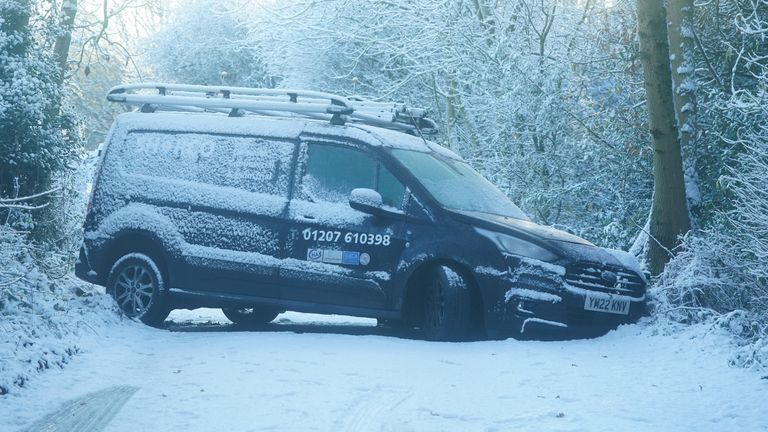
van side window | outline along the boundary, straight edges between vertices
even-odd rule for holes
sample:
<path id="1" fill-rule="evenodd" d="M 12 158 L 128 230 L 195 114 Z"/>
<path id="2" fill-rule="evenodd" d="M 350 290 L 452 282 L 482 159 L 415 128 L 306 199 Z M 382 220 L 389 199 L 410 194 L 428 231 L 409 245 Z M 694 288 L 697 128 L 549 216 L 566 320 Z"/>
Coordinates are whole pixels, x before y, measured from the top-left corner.
<path id="1" fill-rule="evenodd" d="M 179 180 L 223 187 L 230 187 L 252 192 L 283 196 L 287 196 L 290 176 L 290 167 L 295 145 L 289 142 L 265 139 L 257 137 L 191 133 L 149 132 L 132 132 L 127 136 L 119 164 L 126 173 Z"/>
<path id="2" fill-rule="evenodd" d="M 381 194 L 384 205 L 402 209 L 404 203 L 405 187 L 383 166 L 379 165 L 378 176 L 378 181 L 376 190 Z"/>
<path id="3" fill-rule="evenodd" d="M 324 201 L 346 203 L 352 190 L 356 188 L 365 188 L 377 190 L 382 196 L 384 204 L 396 208 L 401 208 L 405 191 L 405 187 L 382 165 L 368 154 L 356 149 L 330 145 L 318 144 L 309 144 L 307 152 L 306 174 L 303 179 L 303 194 L 314 201 L 320 200 Z"/>

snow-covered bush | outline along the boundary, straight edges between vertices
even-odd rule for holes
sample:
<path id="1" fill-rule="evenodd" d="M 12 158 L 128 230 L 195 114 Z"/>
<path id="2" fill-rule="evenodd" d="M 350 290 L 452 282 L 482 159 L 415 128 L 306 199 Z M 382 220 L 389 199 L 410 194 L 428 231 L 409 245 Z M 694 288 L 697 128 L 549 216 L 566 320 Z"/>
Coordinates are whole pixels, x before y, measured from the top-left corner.
<path id="1" fill-rule="evenodd" d="M 0 395 L 8 393 L 19 387 L 23 387 L 36 373 L 52 367 L 61 367 L 69 361 L 70 357 L 79 351 L 75 336 L 85 331 L 93 331 L 99 321 L 115 319 L 117 315 L 111 312 L 113 303 L 107 296 L 74 279 L 67 270 L 62 273 L 59 260 L 34 258 L 48 255 L 36 249 L 23 235 L 6 225 L 0 225 Z"/>
<path id="2" fill-rule="evenodd" d="M 727 183 L 731 192 L 734 196 L 733 209 L 720 215 L 720 219 L 705 231 L 689 235 L 685 243 L 686 249 L 670 262 L 656 290 L 663 304 L 660 310 L 675 319 L 688 322 L 723 314 L 730 317 L 738 317 L 738 324 L 728 323 L 729 328 L 764 351 L 768 341 L 768 175 L 768 133 L 761 136 L 749 135 L 753 141 L 745 145 L 745 150 L 739 158 L 739 170 L 733 172 Z M 768 367 L 768 353 L 763 352 L 763 357 L 748 356 L 749 362 L 761 362 Z"/>
<path id="3" fill-rule="evenodd" d="M 1 0 L 0 5 L 0 198 L 27 196 L 49 189 L 54 175 L 66 169 L 77 155 L 77 137 L 73 118 L 60 109 L 62 92 L 57 69 L 50 50 L 45 49 L 40 39 L 48 30 L 32 16 L 37 1 L 27 0 Z M 8 210 L 0 209 L 0 224 L 8 220 Z M 22 225 L 25 230 L 32 227 Z"/>
<path id="4" fill-rule="evenodd" d="M 225 85 L 259 87 L 274 87 L 277 81 L 267 73 L 257 45 L 250 42 L 247 38 L 247 27 L 241 12 L 235 8 L 238 2 L 230 0 L 196 0 L 192 2 L 185 2 L 177 11 L 176 19 L 151 38 L 153 49 L 149 52 L 153 67 L 160 79 L 177 82 L 206 85 Z"/>
<path id="5" fill-rule="evenodd" d="M 701 102 L 707 110 L 706 118 L 716 118 L 720 122 L 731 122 L 730 126 L 716 128 L 721 145 L 715 146 L 709 136 L 709 149 L 700 154 L 719 155 L 719 178 L 701 177 L 717 183 L 721 198 L 708 197 L 708 202 L 719 202 L 721 207 L 701 231 L 689 234 L 684 244 L 685 248 L 668 266 L 656 290 L 661 312 L 674 319 L 684 321 L 712 319 L 725 325 L 750 345 L 741 352 L 736 360 L 739 364 L 761 364 L 768 367 L 768 112 L 765 107 L 768 96 L 768 46 L 764 42 L 768 34 L 768 2 L 745 3 L 724 2 L 722 6 L 734 17 L 726 27 L 729 39 L 721 42 L 730 47 L 735 41 L 741 46 L 739 55 L 727 66 L 730 84 L 727 92 L 711 90 Z M 711 159 L 705 159 L 710 166 L 716 165 Z M 706 189 L 715 189 L 710 184 Z"/>
<path id="6" fill-rule="evenodd" d="M 82 224 L 86 206 L 88 184 L 92 180 L 95 157 L 81 160 L 78 171 L 67 171 L 54 180 L 63 190 L 53 200 L 49 215 L 57 219 L 62 237 L 58 239 L 32 241 L 26 233 L 19 232 L 10 225 L 0 223 L 0 395 L 22 386 L 37 373 L 45 369 L 62 366 L 78 351 L 77 336 L 85 331 L 95 331 L 99 322 L 117 319 L 113 301 L 100 290 L 75 278 L 71 270 L 80 244 Z"/>

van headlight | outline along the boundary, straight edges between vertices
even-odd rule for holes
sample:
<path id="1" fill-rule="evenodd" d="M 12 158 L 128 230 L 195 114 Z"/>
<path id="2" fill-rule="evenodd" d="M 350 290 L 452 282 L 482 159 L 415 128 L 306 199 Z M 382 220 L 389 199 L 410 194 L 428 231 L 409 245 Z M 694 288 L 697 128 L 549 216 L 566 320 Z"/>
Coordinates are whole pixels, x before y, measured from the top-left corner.
<path id="1" fill-rule="evenodd" d="M 495 243 L 498 248 L 503 251 L 510 254 L 526 257 L 545 262 L 554 262 L 561 258 L 547 249 L 530 242 L 521 239 L 516 237 L 477 228 L 478 233 L 488 238 Z"/>

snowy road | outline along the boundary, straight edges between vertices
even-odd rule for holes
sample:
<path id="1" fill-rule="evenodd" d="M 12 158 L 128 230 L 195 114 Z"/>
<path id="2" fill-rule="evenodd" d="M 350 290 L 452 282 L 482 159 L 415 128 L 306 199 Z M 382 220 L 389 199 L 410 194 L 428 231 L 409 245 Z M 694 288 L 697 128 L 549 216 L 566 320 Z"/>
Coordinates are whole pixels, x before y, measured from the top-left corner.
<path id="1" fill-rule="evenodd" d="M 727 367 L 727 339 L 698 328 L 667 336 L 655 335 L 643 326 L 628 326 L 595 340 L 544 342 L 508 340 L 457 344 L 424 342 L 382 335 L 370 320 L 285 314 L 267 331 L 235 331 L 217 311 L 175 313 L 174 331 L 158 330 L 129 322 L 102 329 L 83 343 L 86 353 L 75 358 L 65 370 L 48 372 L 36 378 L 27 389 L 0 399 L 0 431 L 22 430 L 73 399 L 109 388 L 137 389 L 104 430 L 108 432 L 165 431 L 569 431 L 768 431 L 768 381 L 751 371 Z M 305 325 L 319 319 L 324 325 Z"/>

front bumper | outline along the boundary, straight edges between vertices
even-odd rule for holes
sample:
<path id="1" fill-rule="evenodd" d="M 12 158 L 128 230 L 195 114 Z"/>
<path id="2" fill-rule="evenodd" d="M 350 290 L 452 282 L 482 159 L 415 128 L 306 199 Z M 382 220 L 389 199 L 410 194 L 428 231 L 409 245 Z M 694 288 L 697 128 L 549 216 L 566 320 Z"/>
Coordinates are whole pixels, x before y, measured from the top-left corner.
<path id="1" fill-rule="evenodd" d="M 645 282 L 625 291 L 618 282 L 615 287 L 594 285 L 593 289 L 575 283 L 570 269 L 532 260 L 525 260 L 497 278 L 496 300 L 491 312 L 493 316 L 488 324 L 491 335 L 520 337 L 543 332 L 561 334 L 596 334 L 603 333 L 622 324 L 634 322 L 646 313 Z M 629 308 L 626 314 L 592 311 L 584 308 L 588 296 L 625 300 L 629 302 Z"/>

